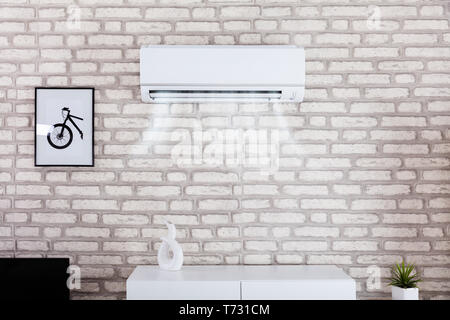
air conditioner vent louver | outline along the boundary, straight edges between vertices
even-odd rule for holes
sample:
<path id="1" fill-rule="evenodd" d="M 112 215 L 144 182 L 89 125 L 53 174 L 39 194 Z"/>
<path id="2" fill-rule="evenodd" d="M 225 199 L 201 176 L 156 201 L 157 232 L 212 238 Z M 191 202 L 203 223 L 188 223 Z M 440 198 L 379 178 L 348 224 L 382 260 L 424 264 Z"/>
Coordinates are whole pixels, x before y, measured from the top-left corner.
<path id="1" fill-rule="evenodd" d="M 301 102 L 304 95 L 305 61 L 304 49 L 290 46 L 150 46 L 141 48 L 141 93 L 143 101 L 157 103 L 182 102 L 225 101 L 247 102 L 251 101 L 276 102 Z"/>
<path id="2" fill-rule="evenodd" d="M 153 101 L 172 100 L 172 101 L 181 100 L 185 101 L 188 100 L 223 100 L 223 101 L 240 99 L 241 100 L 247 99 L 250 101 L 276 101 L 280 100 L 283 91 L 257 90 L 149 90 L 149 96 Z"/>

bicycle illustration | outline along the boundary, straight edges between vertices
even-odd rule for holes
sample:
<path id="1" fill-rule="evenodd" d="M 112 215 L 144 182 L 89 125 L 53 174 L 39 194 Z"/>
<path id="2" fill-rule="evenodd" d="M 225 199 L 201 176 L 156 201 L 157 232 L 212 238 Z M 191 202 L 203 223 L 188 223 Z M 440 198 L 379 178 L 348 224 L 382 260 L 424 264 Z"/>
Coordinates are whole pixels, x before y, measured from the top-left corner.
<path id="1" fill-rule="evenodd" d="M 83 133 L 73 120 L 73 118 L 84 121 L 82 120 L 84 119 L 70 114 L 70 109 L 65 106 L 62 110 L 62 115 L 64 122 L 62 123 L 58 123 L 53 125 L 53 129 L 47 133 L 47 139 L 49 143 L 53 148 L 60 149 L 64 149 L 68 147 L 72 143 L 73 139 L 73 134 L 71 128 L 65 123 L 69 120 L 72 124 L 78 131 L 80 135 L 81 139 L 83 139 Z"/>

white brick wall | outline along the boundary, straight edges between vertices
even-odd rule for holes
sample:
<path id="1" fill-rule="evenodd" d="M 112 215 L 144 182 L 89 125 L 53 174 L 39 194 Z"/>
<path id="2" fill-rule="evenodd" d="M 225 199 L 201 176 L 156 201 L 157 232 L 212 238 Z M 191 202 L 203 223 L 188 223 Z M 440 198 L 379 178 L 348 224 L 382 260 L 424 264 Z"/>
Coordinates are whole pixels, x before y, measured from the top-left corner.
<path id="1" fill-rule="evenodd" d="M 144 1 L 122 0 L 74 1 L 2 0 L 0 14 L 0 256 L 66 256 L 82 268 L 83 286 L 72 298 L 124 298 L 124 281 L 137 264 L 155 264 L 159 237 L 165 233 L 163 217 L 178 224 L 178 238 L 184 248 L 186 264 L 337 264 L 358 280 L 358 298 L 389 298 L 389 288 L 367 288 L 367 266 L 379 265 L 385 283 L 389 265 L 403 258 L 416 263 L 425 280 L 421 285 L 421 298 L 449 299 L 450 175 L 450 40 L 448 3 L 440 0 L 342 1 L 248 0 L 244 1 L 202 0 L 164 0 Z M 307 85 L 305 102 L 299 105 L 233 104 L 197 104 L 152 105 L 140 103 L 138 47 L 147 44 L 296 44 L 306 47 Z M 96 168 L 35 168 L 33 164 L 34 86 L 96 86 Z M 189 132 L 199 127 L 280 129 L 280 171 L 265 176 L 243 167 L 178 166 L 169 155 L 174 144 L 170 133 L 178 128 Z M 80 28 L 71 29 L 69 3 L 81 8 Z M 382 17 L 378 25 L 366 21 L 374 8 L 368 5 L 377 5 Z"/>

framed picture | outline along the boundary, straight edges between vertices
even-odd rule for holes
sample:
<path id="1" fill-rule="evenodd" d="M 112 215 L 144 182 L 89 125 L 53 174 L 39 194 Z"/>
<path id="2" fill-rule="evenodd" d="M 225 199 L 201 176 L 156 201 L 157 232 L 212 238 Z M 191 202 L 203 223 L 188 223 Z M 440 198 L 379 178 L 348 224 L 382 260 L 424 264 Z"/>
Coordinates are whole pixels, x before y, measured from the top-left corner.
<path id="1" fill-rule="evenodd" d="M 94 88 L 35 88 L 35 166 L 94 166 Z"/>

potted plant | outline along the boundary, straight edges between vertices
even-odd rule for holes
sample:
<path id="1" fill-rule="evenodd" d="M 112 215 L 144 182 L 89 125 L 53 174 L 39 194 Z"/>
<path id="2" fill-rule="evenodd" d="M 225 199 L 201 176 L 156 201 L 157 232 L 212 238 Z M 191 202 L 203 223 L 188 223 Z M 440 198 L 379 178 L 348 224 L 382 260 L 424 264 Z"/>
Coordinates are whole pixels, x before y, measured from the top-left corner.
<path id="1" fill-rule="evenodd" d="M 405 264 L 404 261 L 400 264 L 393 265 L 392 272 L 391 281 L 389 285 L 393 286 L 392 287 L 392 300 L 419 300 L 419 290 L 417 286 L 418 282 L 422 281 L 418 273 L 415 269 L 414 264 Z"/>

